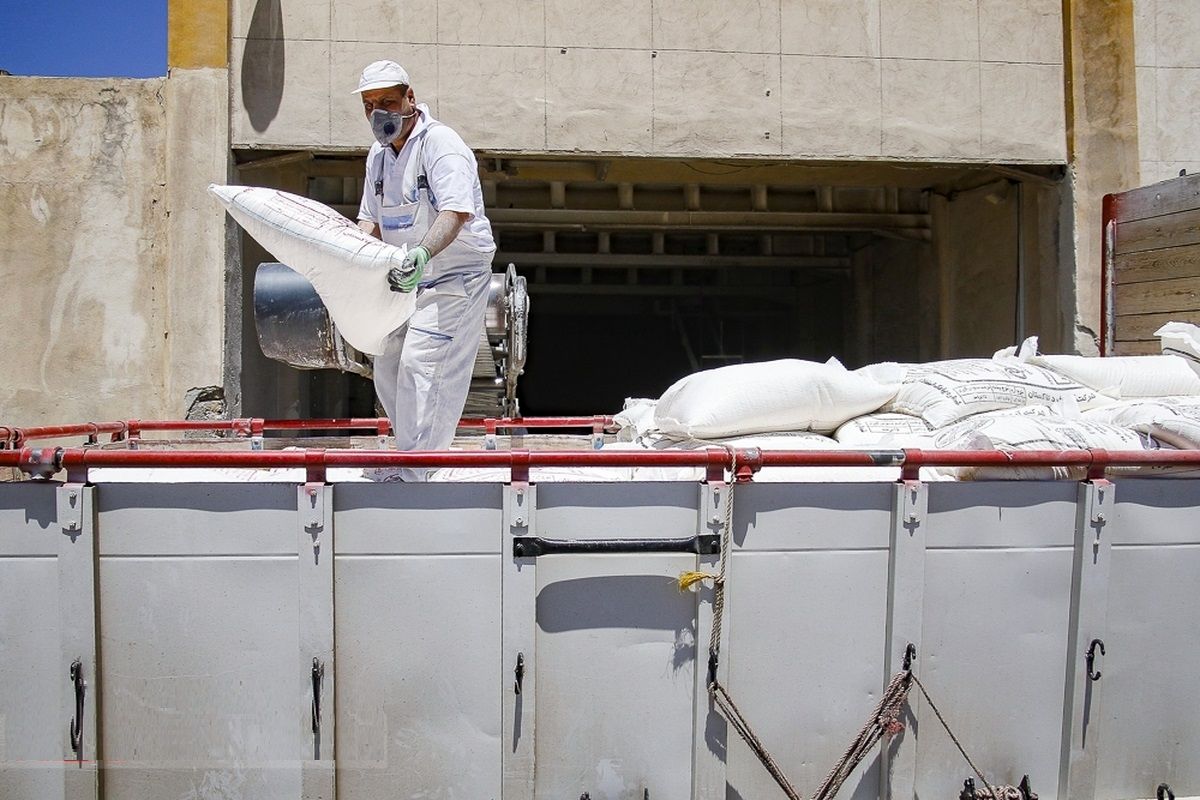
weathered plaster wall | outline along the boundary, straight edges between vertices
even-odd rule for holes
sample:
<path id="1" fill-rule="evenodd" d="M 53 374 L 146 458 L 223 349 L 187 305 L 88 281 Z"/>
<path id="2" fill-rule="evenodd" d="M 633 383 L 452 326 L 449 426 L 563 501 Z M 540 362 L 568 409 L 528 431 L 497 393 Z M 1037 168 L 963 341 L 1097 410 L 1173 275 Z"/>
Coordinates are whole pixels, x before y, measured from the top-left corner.
<path id="1" fill-rule="evenodd" d="M 0 281 L 5 287 L 5 313 L 0 318 L 0 416 L 7 425 L 131 417 L 162 417 L 166 412 L 164 379 L 167 350 L 165 139 L 164 80 L 115 80 L 0 77 Z"/>
<path id="2" fill-rule="evenodd" d="M 733 156 L 960 161 L 1061 162 L 1065 160 L 1061 0 L 625 0 L 421 0 L 400 4 L 383 0 L 231 1 L 232 138 L 234 146 L 294 148 L 363 148 L 371 141 L 353 90 L 362 65 L 379 58 L 397 59 L 411 72 L 416 94 L 475 148 L 496 151 L 615 153 L 663 156 Z"/>
<path id="3" fill-rule="evenodd" d="M 172 0 L 168 1 L 167 162 L 169 226 L 169 294 L 171 306 L 171 357 L 165 379 L 172 417 L 202 418 L 233 415 L 240 413 L 241 359 L 241 269 L 234 226 L 207 192 L 209 183 L 230 183 L 228 0 Z"/>
<path id="4" fill-rule="evenodd" d="M 1103 195 L 1135 187 L 1139 184 L 1138 103 L 1134 50 L 1134 0 L 1066 0 L 1067 71 L 1069 78 L 1067 142 L 1070 165 L 1073 240 L 1067 240 L 1062 257 L 1064 265 L 1074 264 L 1073 302 L 1068 298 L 1066 304 L 1074 307 L 1073 334 L 1074 350 L 1086 355 L 1098 355 L 1098 333 L 1100 329 L 1101 220 Z"/>
<path id="5" fill-rule="evenodd" d="M 1141 185 L 1149 184 L 1177 176 L 1181 169 L 1193 174 L 1200 171 L 1200 78 L 1200 4 L 1193 0 L 1134 0 L 1135 18 L 1135 45 L 1138 107 L 1138 137 L 1141 166 Z"/>
<path id="6" fill-rule="evenodd" d="M 240 382 L 240 347 L 226 348 L 227 340 L 240 338 L 240 264 L 233 253 L 236 244 L 227 240 L 231 223 L 207 190 L 209 183 L 229 183 L 228 71 L 220 68 L 173 69 L 164 89 L 168 100 L 165 131 L 166 143 L 167 204 L 170 213 L 167 246 L 169 268 L 167 289 L 170 305 L 170 354 L 165 381 L 171 417 L 201 417 L 236 413 Z"/>

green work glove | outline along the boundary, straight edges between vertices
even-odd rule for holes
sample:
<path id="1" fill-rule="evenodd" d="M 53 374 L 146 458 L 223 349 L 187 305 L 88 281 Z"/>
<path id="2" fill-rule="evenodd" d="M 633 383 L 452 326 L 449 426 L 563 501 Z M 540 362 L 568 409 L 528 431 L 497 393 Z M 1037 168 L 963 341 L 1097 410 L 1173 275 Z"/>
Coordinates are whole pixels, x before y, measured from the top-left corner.
<path id="1" fill-rule="evenodd" d="M 424 273 L 424 269 L 431 257 L 429 250 L 422 244 L 408 251 L 401 265 L 390 270 L 387 277 L 392 291 L 407 293 L 415 289 Z"/>

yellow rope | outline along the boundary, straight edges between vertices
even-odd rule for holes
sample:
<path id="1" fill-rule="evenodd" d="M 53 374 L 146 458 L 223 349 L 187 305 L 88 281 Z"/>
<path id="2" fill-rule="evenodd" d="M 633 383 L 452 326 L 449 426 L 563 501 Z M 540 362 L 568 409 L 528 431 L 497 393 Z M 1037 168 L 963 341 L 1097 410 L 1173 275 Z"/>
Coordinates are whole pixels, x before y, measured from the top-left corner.
<path id="1" fill-rule="evenodd" d="M 705 580 L 717 580 L 719 576 L 715 574 L 699 571 L 687 571 L 680 574 L 677 581 L 680 592 L 687 591 L 697 584 Z"/>

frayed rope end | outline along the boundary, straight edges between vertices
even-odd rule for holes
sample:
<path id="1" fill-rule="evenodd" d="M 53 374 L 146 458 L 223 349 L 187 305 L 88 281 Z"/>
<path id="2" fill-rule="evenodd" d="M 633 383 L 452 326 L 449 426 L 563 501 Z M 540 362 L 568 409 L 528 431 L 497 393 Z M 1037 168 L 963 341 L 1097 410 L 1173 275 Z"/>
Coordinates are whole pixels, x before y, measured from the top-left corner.
<path id="1" fill-rule="evenodd" d="M 705 580 L 716 580 L 718 576 L 710 573 L 698 571 L 689 571 L 681 573 L 677 581 L 680 592 L 687 591 L 697 584 Z"/>

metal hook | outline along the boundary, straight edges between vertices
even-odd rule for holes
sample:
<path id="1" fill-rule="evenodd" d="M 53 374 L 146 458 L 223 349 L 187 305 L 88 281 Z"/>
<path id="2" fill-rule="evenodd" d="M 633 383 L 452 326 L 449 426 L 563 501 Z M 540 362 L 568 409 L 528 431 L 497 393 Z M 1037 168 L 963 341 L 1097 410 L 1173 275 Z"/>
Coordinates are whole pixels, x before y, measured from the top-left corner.
<path id="1" fill-rule="evenodd" d="M 911 671 L 913 663 L 917 654 L 916 646 L 912 643 L 908 643 L 905 649 L 903 661 L 903 671 Z"/>
<path id="2" fill-rule="evenodd" d="M 1156 794 L 1156 800 L 1175 800 L 1175 795 L 1167 783 L 1162 783 L 1157 787 Z"/>
<path id="3" fill-rule="evenodd" d="M 75 704 L 75 715 L 70 721 L 69 729 L 71 746 L 76 755 L 77 759 L 82 759 L 83 718 L 86 683 L 83 678 L 83 670 L 81 660 L 75 659 L 70 666 L 69 676 L 73 685 Z"/>
<path id="4" fill-rule="evenodd" d="M 1094 682 L 1099 680 L 1103 674 L 1099 671 L 1094 671 L 1095 652 L 1098 646 L 1101 655 L 1106 655 L 1104 642 L 1097 638 L 1092 640 L 1086 654 L 1087 677 Z"/>
<path id="5" fill-rule="evenodd" d="M 311 727 L 313 733 L 319 735 L 321 727 L 321 691 L 324 674 L 324 664 L 315 656 L 312 661 L 311 679 L 312 685 Z"/>

